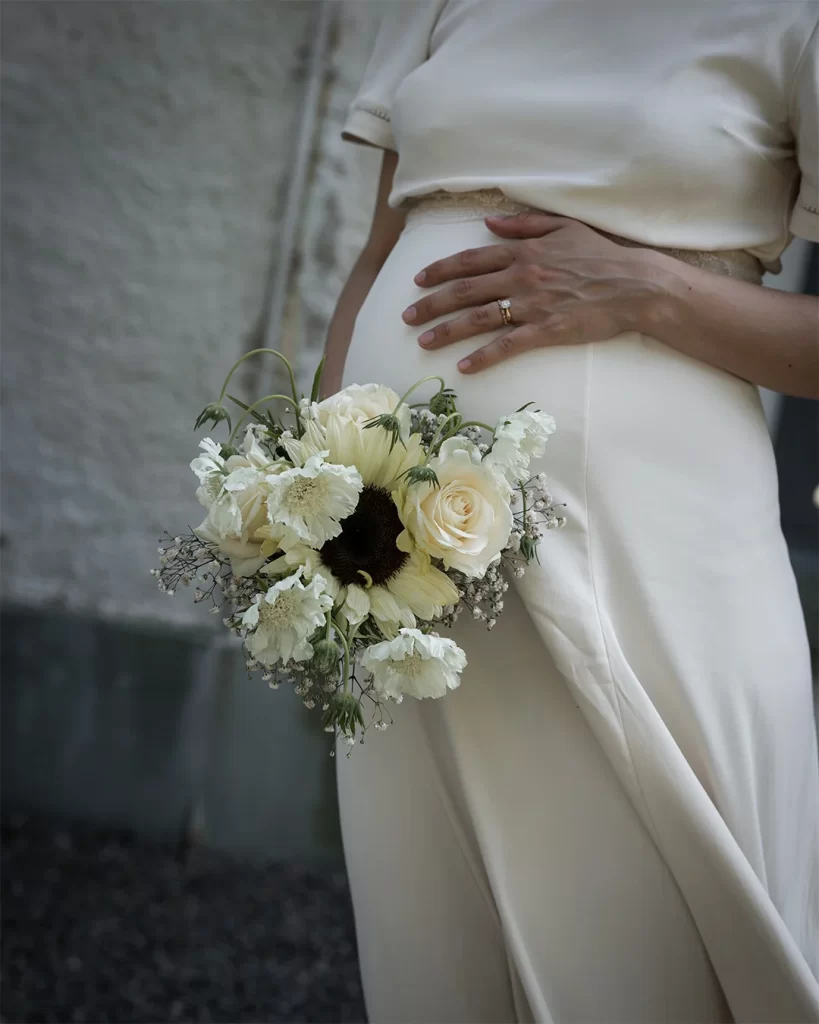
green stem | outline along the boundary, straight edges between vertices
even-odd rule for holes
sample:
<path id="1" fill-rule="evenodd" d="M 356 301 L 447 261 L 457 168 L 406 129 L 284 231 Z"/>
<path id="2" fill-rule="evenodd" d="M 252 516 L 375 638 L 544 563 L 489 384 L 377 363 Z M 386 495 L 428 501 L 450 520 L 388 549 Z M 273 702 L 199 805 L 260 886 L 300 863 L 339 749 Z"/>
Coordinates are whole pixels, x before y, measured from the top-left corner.
<path id="1" fill-rule="evenodd" d="M 405 402 L 408 396 L 421 385 L 431 380 L 438 380 L 441 386 L 438 393 L 444 392 L 446 386 L 444 379 L 437 375 L 430 375 L 418 381 L 408 389 L 405 393 L 399 400 L 398 407 Z"/>
<path id="2" fill-rule="evenodd" d="M 258 348 L 246 353 L 236 361 L 230 370 L 225 380 L 217 404 L 221 404 L 231 378 L 236 369 L 247 359 L 256 354 L 263 353 L 268 353 L 274 355 L 278 358 L 283 361 L 287 368 L 290 380 L 291 388 L 295 406 L 298 410 L 299 399 L 296 388 L 295 377 L 292 366 L 287 358 L 281 353 L 275 350 L 268 348 Z"/>
<path id="3" fill-rule="evenodd" d="M 272 394 L 259 399 L 246 408 L 246 412 L 237 423 L 232 432 L 228 440 L 228 444 L 230 444 L 249 415 L 259 406 L 267 402 L 275 399 L 282 400 L 292 405 L 294 400 L 287 396 L 276 394 Z M 298 417 L 298 405 L 296 402 L 294 409 Z"/>
<path id="4" fill-rule="evenodd" d="M 342 642 L 344 648 L 343 671 L 343 688 L 346 693 L 348 689 L 350 662 L 350 648 L 347 638 L 337 622 L 332 619 L 332 623 L 335 628 L 338 635 Z"/>
<path id="5" fill-rule="evenodd" d="M 448 415 L 437 427 L 429 446 L 424 464 L 427 465 L 434 453 L 435 447 L 439 440 L 440 435 L 450 420 L 458 418 L 460 414 L 456 412 Z M 445 437 L 441 439 L 441 443 L 451 434 L 447 433 Z M 460 429 L 459 425 L 454 432 Z"/>
<path id="6" fill-rule="evenodd" d="M 467 421 L 458 425 L 457 430 L 459 431 L 467 427 L 473 426 L 477 426 L 488 431 L 494 435 L 495 428 L 480 421 Z"/>

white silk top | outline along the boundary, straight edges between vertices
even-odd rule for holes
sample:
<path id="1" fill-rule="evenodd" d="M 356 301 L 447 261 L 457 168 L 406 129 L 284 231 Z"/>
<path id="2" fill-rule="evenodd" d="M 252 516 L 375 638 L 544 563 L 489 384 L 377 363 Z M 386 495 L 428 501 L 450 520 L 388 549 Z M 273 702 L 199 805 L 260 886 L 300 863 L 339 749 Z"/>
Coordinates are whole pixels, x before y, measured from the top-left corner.
<path id="1" fill-rule="evenodd" d="M 514 199 L 650 245 L 708 250 L 746 249 L 773 271 L 793 234 L 819 242 L 819 61 L 817 57 L 818 0 L 394 0 L 386 5 L 375 47 L 345 125 L 345 138 L 397 151 L 399 160 L 389 203 L 396 207 L 406 198 L 440 190 L 456 192 L 495 187 Z"/>

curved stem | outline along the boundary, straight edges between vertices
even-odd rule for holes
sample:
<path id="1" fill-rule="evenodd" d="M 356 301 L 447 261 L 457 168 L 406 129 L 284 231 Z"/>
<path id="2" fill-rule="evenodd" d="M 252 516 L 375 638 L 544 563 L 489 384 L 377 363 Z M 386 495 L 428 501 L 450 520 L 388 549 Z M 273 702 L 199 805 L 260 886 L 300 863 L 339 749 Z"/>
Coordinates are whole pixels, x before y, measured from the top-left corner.
<path id="1" fill-rule="evenodd" d="M 295 378 L 292 366 L 287 358 L 281 353 L 276 350 L 268 348 L 258 348 L 246 353 L 236 361 L 229 371 L 222 388 L 218 401 L 221 404 L 225 394 L 227 387 L 234 372 L 245 360 L 256 354 L 263 353 L 267 353 L 277 356 L 286 366 L 288 371 L 295 407 L 298 408 L 299 399 L 297 394 Z"/>
<path id="2" fill-rule="evenodd" d="M 438 393 L 440 393 L 446 388 L 445 381 L 439 375 L 430 375 L 418 381 L 410 387 L 400 399 L 398 405 L 405 403 L 407 397 L 422 384 L 432 380 L 438 380 L 441 386 Z"/>
<path id="3" fill-rule="evenodd" d="M 457 430 L 461 430 L 467 427 L 473 426 L 477 426 L 488 431 L 494 435 L 495 428 L 480 421 L 467 421 L 458 425 Z"/>
<path id="4" fill-rule="evenodd" d="M 426 466 L 434 454 L 434 450 L 440 439 L 442 443 L 445 438 L 451 435 L 448 431 L 443 439 L 441 435 L 450 420 L 458 418 L 460 414 L 456 412 L 448 415 L 438 426 L 430 442 L 425 461 Z M 461 427 L 458 425 L 455 432 Z"/>
<path id="5" fill-rule="evenodd" d="M 232 431 L 227 443 L 230 444 L 249 415 L 259 406 L 269 401 L 276 399 L 282 400 L 292 405 L 294 400 L 287 396 L 276 394 L 272 394 L 259 399 L 246 408 L 245 412 Z M 294 412 L 298 410 L 297 402 L 294 407 Z"/>

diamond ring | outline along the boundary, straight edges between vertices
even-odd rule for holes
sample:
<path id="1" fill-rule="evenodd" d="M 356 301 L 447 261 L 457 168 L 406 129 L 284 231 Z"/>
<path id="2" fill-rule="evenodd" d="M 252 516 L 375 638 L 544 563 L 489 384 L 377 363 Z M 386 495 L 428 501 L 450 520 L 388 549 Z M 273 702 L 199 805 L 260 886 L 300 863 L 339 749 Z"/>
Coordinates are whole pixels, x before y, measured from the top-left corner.
<path id="1" fill-rule="evenodd" d="M 511 299 L 499 299 L 497 302 L 500 310 L 504 325 L 510 325 L 514 322 L 510 311 L 511 303 Z"/>

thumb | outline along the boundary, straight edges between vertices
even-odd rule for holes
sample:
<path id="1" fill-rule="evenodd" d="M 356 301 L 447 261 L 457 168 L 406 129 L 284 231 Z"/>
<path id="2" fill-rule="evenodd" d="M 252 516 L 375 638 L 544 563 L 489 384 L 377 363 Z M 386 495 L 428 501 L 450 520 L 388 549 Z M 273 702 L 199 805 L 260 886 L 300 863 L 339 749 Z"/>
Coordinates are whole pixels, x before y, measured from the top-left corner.
<path id="1" fill-rule="evenodd" d="M 485 222 L 492 232 L 503 237 L 514 238 L 531 238 L 543 236 L 567 225 L 567 219 L 556 215 L 534 211 L 528 211 L 519 214 L 507 215 L 498 215 L 487 217 Z"/>

